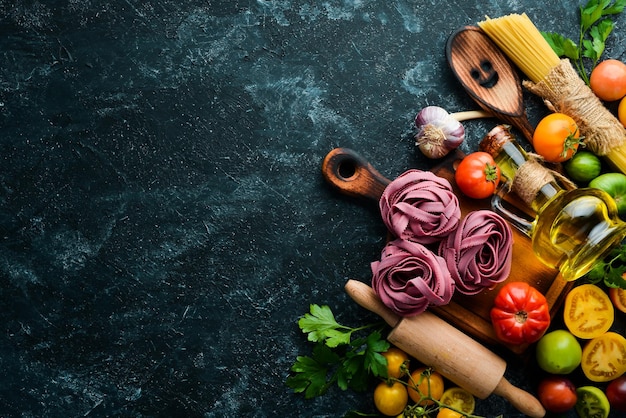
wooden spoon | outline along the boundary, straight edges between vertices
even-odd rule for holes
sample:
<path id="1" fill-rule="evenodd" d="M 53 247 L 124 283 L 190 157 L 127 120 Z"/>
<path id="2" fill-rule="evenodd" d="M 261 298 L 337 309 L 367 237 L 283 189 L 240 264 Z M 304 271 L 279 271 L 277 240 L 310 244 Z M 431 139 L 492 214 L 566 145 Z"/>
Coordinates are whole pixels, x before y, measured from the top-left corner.
<path id="1" fill-rule="evenodd" d="M 477 104 L 484 110 L 490 113 L 495 117 L 516 127 L 531 144 L 534 129 L 528 119 L 524 108 L 521 81 L 513 65 L 508 58 L 486 34 L 483 30 L 475 26 L 466 26 L 456 31 L 449 37 L 446 47 L 446 55 L 450 66 L 456 77 Z"/>

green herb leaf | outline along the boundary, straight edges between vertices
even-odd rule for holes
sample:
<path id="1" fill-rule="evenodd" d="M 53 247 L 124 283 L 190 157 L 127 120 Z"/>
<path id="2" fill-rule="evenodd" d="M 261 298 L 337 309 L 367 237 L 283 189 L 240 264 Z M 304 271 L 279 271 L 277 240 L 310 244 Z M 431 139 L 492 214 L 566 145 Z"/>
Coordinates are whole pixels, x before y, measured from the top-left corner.
<path id="1" fill-rule="evenodd" d="M 579 50 L 578 46 L 575 42 L 568 38 L 567 38 L 560 34 L 552 32 L 541 32 L 544 38 L 559 57 L 566 57 L 572 60 L 576 60 L 579 59 Z"/>
<path id="2" fill-rule="evenodd" d="M 305 314 L 298 322 L 300 328 L 303 332 L 308 334 L 308 340 L 314 342 L 325 342 L 330 347 L 336 347 L 342 344 L 346 344 L 350 343 L 351 331 L 346 332 L 341 330 L 343 327 L 337 323 L 331 309 L 327 306 L 320 306 L 313 303 L 310 307 L 310 313 Z"/>
<path id="3" fill-rule="evenodd" d="M 609 15 L 618 14 L 622 12 L 626 6 L 626 0 L 617 0 L 613 5 L 605 6 L 603 11 L 603 15 Z M 606 2 L 609 3 L 611 2 Z"/>
<path id="4" fill-rule="evenodd" d="M 589 0 L 585 5 L 579 7 L 580 13 L 579 38 L 578 43 L 559 34 L 548 32 L 541 32 L 545 39 L 557 55 L 572 60 L 581 78 L 588 84 L 590 74 L 598 63 L 605 49 L 607 40 L 615 25 L 612 19 L 603 17 L 621 13 L 626 5 L 626 0 L 617 0 L 613 2 L 609 0 Z M 592 60 L 588 70 L 583 61 L 584 58 Z"/>

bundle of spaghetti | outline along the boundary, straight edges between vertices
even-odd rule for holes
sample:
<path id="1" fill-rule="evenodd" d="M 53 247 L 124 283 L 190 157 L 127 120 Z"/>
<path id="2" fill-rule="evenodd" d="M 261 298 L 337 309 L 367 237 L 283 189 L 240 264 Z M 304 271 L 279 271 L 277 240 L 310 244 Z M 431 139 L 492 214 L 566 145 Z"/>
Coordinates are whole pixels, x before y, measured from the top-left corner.
<path id="1" fill-rule="evenodd" d="M 569 60 L 559 58 L 528 16 L 524 14 L 512 14 L 493 19 L 488 18 L 477 24 L 527 77 L 522 83 L 529 91 L 543 99 L 547 107 L 553 111 L 567 114 L 575 120 L 584 138 L 585 146 L 591 151 L 606 158 L 611 165 L 626 174 L 626 130 L 619 121 L 604 105 L 577 73 Z"/>

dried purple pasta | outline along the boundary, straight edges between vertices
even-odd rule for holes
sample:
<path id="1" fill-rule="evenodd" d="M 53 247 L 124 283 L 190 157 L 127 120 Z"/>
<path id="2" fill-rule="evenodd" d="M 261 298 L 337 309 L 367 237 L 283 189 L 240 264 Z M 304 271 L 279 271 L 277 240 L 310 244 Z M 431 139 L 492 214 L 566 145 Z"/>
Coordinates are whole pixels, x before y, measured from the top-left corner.
<path id="1" fill-rule="evenodd" d="M 412 316 L 422 313 L 431 305 L 438 306 L 448 304 L 454 292 L 454 284 L 444 259 L 421 244 L 399 239 L 392 240 L 383 248 L 380 261 L 371 263 L 373 275 L 372 282 L 372 287 L 382 301 L 390 310 L 403 317 Z"/>
<path id="2" fill-rule="evenodd" d="M 461 222 L 456 231 L 445 240 L 440 243 L 438 254 L 445 259 L 458 291 L 464 294 L 472 295 L 503 281 L 509 276 L 512 262 L 513 235 L 510 226 L 501 216 L 494 212 L 487 210 L 477 210 L 469 213 Z"/>
<path id="3" fill-rule="evenodd" d="M 413 169 L 405 172 L 390 183 L 383 192 L 379 202 L 380 210 L 383 221 L 389 230 L 395 237 L 427 245 L 439 242 L 446 237 L 457 228 L 461 215 L 460 205 L 457 196 L 453 193 L 450 183 L 445 179 L 429 171 L 424 171 Z"/>

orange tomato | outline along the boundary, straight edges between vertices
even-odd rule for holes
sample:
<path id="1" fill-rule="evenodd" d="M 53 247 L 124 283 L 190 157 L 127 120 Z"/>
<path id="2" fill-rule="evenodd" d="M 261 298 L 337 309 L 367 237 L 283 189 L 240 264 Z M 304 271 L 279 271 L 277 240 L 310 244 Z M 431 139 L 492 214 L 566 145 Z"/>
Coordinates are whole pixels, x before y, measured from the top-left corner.
<path id="1" fill-rule="evenodd" d="M 626 313 L 626 289 L 618 288 L 610 288 L 609 292 L 609 296 L 615 308 L 622 312 Z"/>
<path id="2" fill-rule="evenodd" d="M 421 367 L 412 372 L 408 387 L 408 393 L 411 399 L 420 405 L 430 405 L 434 403 L 433 399 L 438 400 L 440 399 L 444 392 L 444 380 L 441 374 L 433 370 L 427 371 L 427 367 Z M 432 398 L 432 399 L 423 399 L 426 397 Z"/>
<path id="3" fill-rule="evenodd" d="M 622 99 L 621 100 L 618 106 L 618 118 L 622 125 L 626 127 L 626 97 Z"/>
<path id="4" fill-rule="evenodd" d="M 590 87 L 597 97 L 605 101 L 614 101 L 622 99 L 626 94 L 626 64 L 616 59 L 608 59 L 599 63 L 592 71 L 590 77 Z"/>
<path id="5" fill-rule="evenodd" d="M 586 339 L 591 339 L 599 336 L 608 331 L 614 321 L 614 311 L 613 304 L 604 290 L 597 286 L 592 284 L 583 284 L 572 289 L 566 297 L 564 305 L 564 320 L 567 327 L 572 334 L 579 338 Z"/>
<path id="6" fill-rule="evenodd" d="M 552 113 L 541 119 L 535 128 L 533 136 L 533 147 L 536 153 L 540 155 L 548 162 L 562 162 L 571 158 L 578 149 L 581 141 L 579 128 L 574 120 L 568 115 L 561 113 Z"/>
<path id="7" fill-rule="evenodd" d="M 387 359 L 387 369 L 388 377 L 393 378 L 399 378 L 403 376 L 408 368 L 409 364 L 409 357 L 404 351 L 400 349 L 395 347 L 390 347 L 387 351 L 381 354 Z"/>
<path id="8" fill-rule="evenodd" d="M 383 414 L 389 416 L 396 416 L 403 412 L 408 402 L 408 395 L 406 387 L 403 383 L 396 381 L 389 384 L 386 382 L 382 382 L 378 384 L 374 391 L 374 402 L 377 409 Z"/>
<path id="9" fill-rule="evenodd" d="M 600 336 L 590 340 L 583 349 L 581 367 L 586 377 L 593 382 L 605 382 L 613 380 L 623 375 L 626 371 L 626 338 L 619 334 L 614 332 L 606 332 Z"/>

